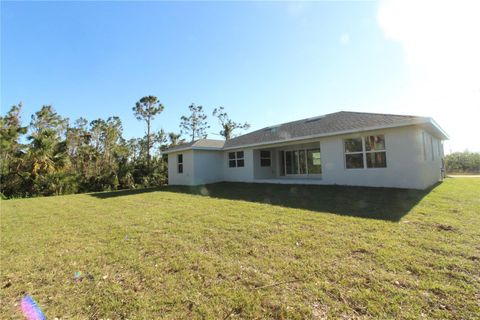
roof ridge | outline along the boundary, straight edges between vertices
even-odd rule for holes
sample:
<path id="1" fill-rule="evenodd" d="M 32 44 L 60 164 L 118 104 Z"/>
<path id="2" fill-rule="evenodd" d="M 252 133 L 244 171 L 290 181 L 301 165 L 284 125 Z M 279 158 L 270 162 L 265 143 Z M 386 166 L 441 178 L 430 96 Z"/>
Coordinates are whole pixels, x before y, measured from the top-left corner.
<path id="1" fill-rule="evenodd" d="M 396 116 L 405 117 L 422 118 L 428 118 L 428 117 L 412 115 L 405 115 L 399 114 L 385 113 L 369 112 L 351 111 L 347 111 L 341 110 L 343 111 L 336 112 L 331 114 L 340 113 L 344 113 L 363 114 L 375 115 L 390 116 Z"/>

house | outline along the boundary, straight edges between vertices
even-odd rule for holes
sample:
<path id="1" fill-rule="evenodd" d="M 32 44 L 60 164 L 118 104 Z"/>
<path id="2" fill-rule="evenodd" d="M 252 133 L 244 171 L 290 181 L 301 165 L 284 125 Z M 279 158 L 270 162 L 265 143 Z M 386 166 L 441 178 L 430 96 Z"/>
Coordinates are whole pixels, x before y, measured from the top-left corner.
<path id="1" fill-rule="evenodd" d="M 169 148 L 166 152 L 168 156 L 168 185 L 199 185 L 224 181 L 258 183 L 263 183 L 344 185 L 425 189 L 441 180 L 443 176 L 443 140 L 449 139 L 447 135 L 432 118 L 413 116 L 352 112 L 344 111 L 321 116 L 275 125 L 242 135 L 226 141 L 221 140 L 203 139 Z"/>

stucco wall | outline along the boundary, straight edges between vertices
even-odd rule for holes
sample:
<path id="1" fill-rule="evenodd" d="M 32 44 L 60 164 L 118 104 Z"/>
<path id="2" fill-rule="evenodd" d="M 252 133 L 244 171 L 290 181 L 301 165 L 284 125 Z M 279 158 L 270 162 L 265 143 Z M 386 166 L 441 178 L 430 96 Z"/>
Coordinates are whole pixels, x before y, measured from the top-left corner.
<path id="1" fill-rule="evenodd" d="M 275 178 L 277 174 L 277 153 L 276 149 L 265 149 L 253 150 L 253 156 L 254 174 L 254 178 L 259 179 L 268 179 Z M 261 164 L 260 151 L 270 151 L 271 159 L 271 167 L 262 167 Z"/>
<path id="2" fill-rule="evenodd" d="M 441 180 L 441 174 L 443 151 L 443 144 L 439 145 L 438 146 L 439 140 L 426 130 L 422 128 L 417 128 L 416 133 L 416 141 L 419 154 L 418 165 L 418 178 L 420 179 L 423 186 L 422 188 L 426 188 Z"/>
<path id="3" fill-rule="evenodd" d="M 391 129 L 374 131 L 360 134 L 348 135 L 323 139 L 321 141 L 321 150 L 323 169 L 323 179 L 326 184 L 357 185 L 383 187 L 393 187 L 423 189 L 437 182 L 440 178 L 440 167 L 434 162 L 424 161 L 421 141 L 419 137 L 420 128 L 416 127 L 404 127 Z M 372 134 L 385 134 L 387 168 L 346 169 L 345 165 L 343 145 L 343 139 L 351 137 L 355 137 Z"/>
<path id="4" fill-rule="evenodd" d="M 184 151 L 175 153 L 168 154 L 168 185 L 193 185 L 194 179 L 193 154 L 193 150 Z M 177 166 L 178 162 L 177 161 L 177 154 L 183 154 L 183 173 L 178 173 Z"/>
<path id="5" fill-rule="evenodd" d="M 224 151 L 215 151 L 193 150 L 194 168 L 194 179 L 193 184 L 198 185 L 223 181 L 223 171 Z"/>
<path id="6" fill-rule="evenodd" d="M 241 149 L 229 150 L 224 152 L 224 160 L 223 167 L 224 181 L 253 182 L 254 174 L 253 176 L 254 171 L 253 166 L 253 149 Z M 238 167 L 230 168 L 228 161 L 228 153 L 237 151 L 244 151 L 244 167 Z"/>

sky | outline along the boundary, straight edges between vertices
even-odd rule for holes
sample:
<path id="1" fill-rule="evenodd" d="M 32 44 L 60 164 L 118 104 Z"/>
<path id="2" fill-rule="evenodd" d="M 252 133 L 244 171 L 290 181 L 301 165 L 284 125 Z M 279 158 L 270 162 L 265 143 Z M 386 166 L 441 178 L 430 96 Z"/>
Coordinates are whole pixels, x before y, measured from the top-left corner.
<path id="1" fill-rule="evenodd" d="M 11 106 L 21 101 L 24 107 L 23 122 L 28 123 L 31 115 L 43 105 L 52 105 L 57 112 L 73 121 L 81 116 L 90 120 L 116 115 L 122 119 L 125 138 L 143 136 L 146 127 L 133 116 L 132 108 L 143 95 L 156 95 L 166 108 L 154 121 L 152 129 L 179 132 L 180 117 L 188 113 L 190 103 L 204 106 L 209 116 L 209 138 L 218 138 L 219 126 L 211 111 L 222 105 L 235 121 L 250 123 L 253 130 L 280 123 L 344 110 L 351 111 L 408 114 L 433 117 L 451 137 L 445 145 L 445 152 L 469 150 L 480 151 L 479 131 L 480 99 L 480 1 L 394 1 L 372 2 L 27 2 L 1 1 L 1 113 L 5 114 Z"/>

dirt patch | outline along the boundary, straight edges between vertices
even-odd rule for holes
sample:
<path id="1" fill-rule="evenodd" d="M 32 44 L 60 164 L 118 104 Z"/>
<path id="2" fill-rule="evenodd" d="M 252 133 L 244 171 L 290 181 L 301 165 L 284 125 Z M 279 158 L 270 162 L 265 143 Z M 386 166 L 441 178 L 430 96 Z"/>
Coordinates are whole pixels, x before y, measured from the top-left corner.
<path id="1" fill-rule="evenodd" d="M 441 224 L 437 224 L 436 226 L 437 230 L 444 231 L 455 231 L 457 230 L 453 227 L 449 225 Z"/>
<path id="2" fill-rule="evenodd" d="M 363 248 L 358 248 L 360 249 L 356 249 L 351 252 L 352 255 L 369 254 L 371 254 L 371 252 Z"/>

